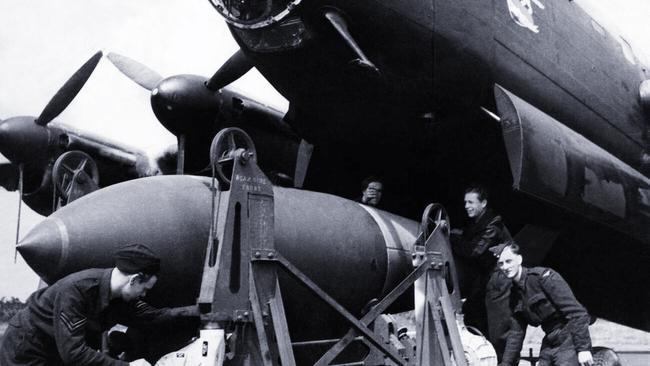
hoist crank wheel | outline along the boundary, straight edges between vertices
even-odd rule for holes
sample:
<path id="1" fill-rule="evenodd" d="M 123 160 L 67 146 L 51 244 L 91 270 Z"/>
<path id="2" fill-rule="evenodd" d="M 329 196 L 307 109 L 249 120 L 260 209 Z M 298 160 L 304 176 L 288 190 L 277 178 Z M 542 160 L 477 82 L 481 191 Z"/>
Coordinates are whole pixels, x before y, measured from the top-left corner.
<path id="1" fill-rule="evenodd" d="M 256 161 L 256 151 L 253 141 L 247 133 L 241 129 L 234 127 L 230 127 L 222 130 L 216 135 L 212 142 L 210 150 L 210 161 L 219 180 L 227 185 L 231 184 L 231 175 L 232 171 L 228 172 L 227 169 L 228 166 L 232 167 L 236 155 L 240 149 L 243 157 L 248 161 Z"/>
<path id="2" fill-rule="evenodd" d="M 427 206 L 424 210 L 421 223 L 420 230 L 425 233 L 425 238 L 429 239 L 428 238 L 435 229 L 435 228 L 441 224 L 444 224 L 441 228 L 446 236 L 449 232 L 450 220 L 446 211 L 444 207 L 440 204 L 436 203 L 432 203 Z"/>
<path id="3" fill-rule="evenodd" d="M 59 195 L 64 199 L 68 199 L 68 195 L 73 184 L 78 180 L 86 179 L 90 178 L 94 181 L 95 185 L 99 185 L 99 174 L 97 164 L 89 155 L 81 151 L 68 151 L 58 157 L 53 166 L 52 172 L 53 182 Z"/>

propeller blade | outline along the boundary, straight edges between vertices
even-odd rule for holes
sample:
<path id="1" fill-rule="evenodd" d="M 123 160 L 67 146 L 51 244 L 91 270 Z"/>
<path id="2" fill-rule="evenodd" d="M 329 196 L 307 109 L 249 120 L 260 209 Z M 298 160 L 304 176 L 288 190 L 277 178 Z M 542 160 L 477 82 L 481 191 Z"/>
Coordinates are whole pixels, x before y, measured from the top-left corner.
<path id="1" fill-rule="evenodd" d="M 152 91 L 163 79 L 163 77 L 155 71 L 140 63 L 127 57 L 112 52 L 107 55 L 107 57 L 115 66 L 118 70 L 142 87 L 150 91 Z"/>
<path id="2" fill-rule="evenodd" d="M 225 62 L 206 83 L 206 87 L 212 91 L 216 91 L 240 78 L 250 70 L 254 65 L 253 61 L 245 55 L 241 49 L 240 49 Z"/>
<path id="3" fill-rule="evenodd" d="M 37 125 L 45 126 L 60 114 L 72 101 L 86 82 L 96 67 L 102 56 L 102 52 L 98 51 L 71 76 L 68 80 L 58 91 L 45 107 L 36 121 Z"/>

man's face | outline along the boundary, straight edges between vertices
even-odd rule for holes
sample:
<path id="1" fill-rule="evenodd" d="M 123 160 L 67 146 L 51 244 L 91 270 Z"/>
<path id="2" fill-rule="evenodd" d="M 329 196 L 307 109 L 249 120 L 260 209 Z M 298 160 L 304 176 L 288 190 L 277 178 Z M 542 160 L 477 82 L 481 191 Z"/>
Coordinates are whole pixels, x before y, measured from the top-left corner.
<path id="1" fill-rule="evenodd" d="M 510 247 L 506 247 L 502 252 L 497 261 L 497 267 L 505 274 L 508 279 L 514 279 L 520 271 L 522 262 L 522 256 L 518 254 L 513 253 Z"/>
<path id="2" fill-rule="evenodd" d="M 478 194 L 474 192 L 470 192 L 465 194 L 464 199 L 465 207 L 468 217 L 473 218 L 480 217 L 485 210 L 487 206 L 487 200 L 480 200 Z"/>
<path id="3" fill-rule="evenodd" d="M 381 182 L 370 182 L 366 188 L 362 193 L 362 203 L 369 205 L 374 206 L 378 205 L 381 199 L 382 195 L 383 186 Z"/>
<path id="4" fill-rule="evenodd" d="M 122 299 L 127 302 L 134 301 L 145 297 L 147 292 L 154 286 L 157 281 L 157 276 L 154 275 L 145 280 L 142 276 L 138 275 L 134 275 L 129 278 L 128 282 L 122 290 Z"/>

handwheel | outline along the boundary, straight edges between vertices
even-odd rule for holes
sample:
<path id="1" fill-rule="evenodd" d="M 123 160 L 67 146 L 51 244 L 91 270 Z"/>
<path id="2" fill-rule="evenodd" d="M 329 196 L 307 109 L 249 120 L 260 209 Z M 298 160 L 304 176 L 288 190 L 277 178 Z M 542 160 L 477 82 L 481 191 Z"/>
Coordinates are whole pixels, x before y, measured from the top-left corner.
<path id="1" fill-rule="evenodd" d="M 241 129 L 233 127 L 229 127 L 222 130 L 216 135 L 212 142 L 210 150 L 210 161 L 215 170 L 219 180 L 228 185 L 231 183 L 232 165 L 238 151 L 242 152 L 242 158 L 249 160 L 256 161 L 256 152 L 254 144 L 252 140 L 246 132 Z"/>
<path id="2" fill-rule="evenodd" d="M 61 197 L 68 201 L 71 192 L 75 187 L 75 185 L 84 185 L 93 182 L 92 188 L 96 188 L 99 183 L 99 174 L 97 165 L 93 159 L 87 154 L 81 151 L 70 151 L 63 154 L 55 161 L 52 172 L 55 187 Z"/>
<path id="3" fill-rule="evenodd" d="M 433 232 L 438 225 L 443 225 L 441 228 L 445 234 L 448 234 L 450 225 L 450 221 L 447 213 L 444 207 L 440 204 L 436 203 L 428 204 L 423 213 L 421 224 L 421 229 L 425 234 L 425 238 L 428 239 L 429 235 Z"/>

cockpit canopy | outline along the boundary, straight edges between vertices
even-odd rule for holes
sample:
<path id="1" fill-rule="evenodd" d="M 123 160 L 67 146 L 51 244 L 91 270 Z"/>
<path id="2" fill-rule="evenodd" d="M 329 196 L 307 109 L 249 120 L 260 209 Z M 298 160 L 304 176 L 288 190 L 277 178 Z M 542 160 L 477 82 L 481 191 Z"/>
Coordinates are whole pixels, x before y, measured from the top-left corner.
<path id="1" fill-rule="evenodd" d="M 220 14 L 225 17 L 228 22 L 239 28 L 249 29 L 260 28 L 274 23 L 282 19 L 290 13 L 302 0 L 210 0 L 211 3 Z"/>

